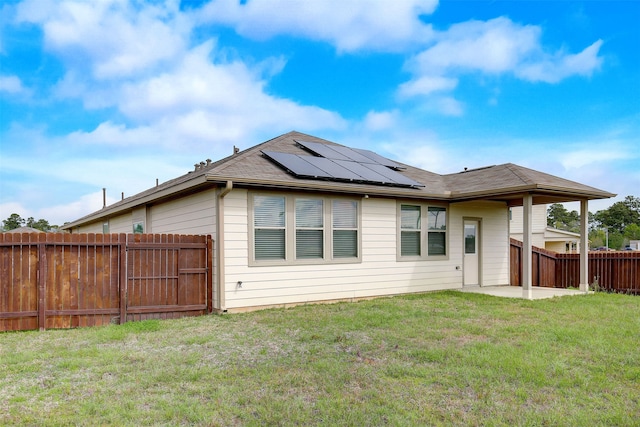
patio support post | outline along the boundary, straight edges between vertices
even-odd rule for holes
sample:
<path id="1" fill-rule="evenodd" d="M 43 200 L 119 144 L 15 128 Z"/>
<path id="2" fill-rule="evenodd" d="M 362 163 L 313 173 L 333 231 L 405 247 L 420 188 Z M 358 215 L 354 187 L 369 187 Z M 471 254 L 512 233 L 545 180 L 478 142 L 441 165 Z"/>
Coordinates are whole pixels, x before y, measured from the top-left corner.
<path id="1" fill-rule="evenodd" d="M 580 246 L 579 250 L 580 254 L 580 280 L 579 287 L 581 291 L 587 293 L 589 289 L 588 252 L 588 200 L 585 199 L 580 201 Z"/>
<path id="2" fill-rule="evenodd" d="M 532 299 L 532 219 L 532 194 L 526 194 L 523 198 L 523 245 L 522 268 L 522 278 L 523 298 L 528 299 Z"/>

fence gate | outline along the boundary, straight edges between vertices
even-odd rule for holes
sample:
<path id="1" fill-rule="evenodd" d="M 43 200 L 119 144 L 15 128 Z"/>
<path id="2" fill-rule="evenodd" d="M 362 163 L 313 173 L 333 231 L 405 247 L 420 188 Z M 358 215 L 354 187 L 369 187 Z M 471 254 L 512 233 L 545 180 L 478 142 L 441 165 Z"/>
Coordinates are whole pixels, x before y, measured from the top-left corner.
<path id="1" fill-rule="evenodd" d="M 207 258 L 207 242 L 198 236 L 148 235 L 137 234 L 127 245 L 127 282 L 126 321 L 141 320 L 152 318 L 173 318 L 191 315 L 201 315 L 207 312 L 208 301 L 207 282 L 208 277 Z"/>

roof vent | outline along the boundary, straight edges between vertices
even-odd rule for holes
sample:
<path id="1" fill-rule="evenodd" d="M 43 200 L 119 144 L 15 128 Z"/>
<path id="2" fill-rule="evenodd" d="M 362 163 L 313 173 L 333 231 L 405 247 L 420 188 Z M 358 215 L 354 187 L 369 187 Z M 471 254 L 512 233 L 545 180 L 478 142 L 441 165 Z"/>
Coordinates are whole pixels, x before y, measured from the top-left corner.
<path id="1" fill-rule="evenodd" d="M 233 153 L 234 155 L 238 153 L 239 153 L 240 149 L 234 145 L 233 149 Z"/>

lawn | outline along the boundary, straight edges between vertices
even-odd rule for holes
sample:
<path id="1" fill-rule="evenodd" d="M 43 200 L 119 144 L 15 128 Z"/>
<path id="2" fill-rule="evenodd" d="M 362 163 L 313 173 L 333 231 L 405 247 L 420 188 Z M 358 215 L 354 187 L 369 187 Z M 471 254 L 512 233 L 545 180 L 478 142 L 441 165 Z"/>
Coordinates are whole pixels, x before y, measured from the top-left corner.
<path id="1" fill-rule="evenodd" d="M 0 425 L 344 425 L 367 426 L 390 425 L 551 425 L 640 426 L 640 297 L 605 294 L 528 301 L 457 292 L 439 292 L 351 303 L 316 305 L 166 321 L 149 321 L 95 328 L 0 334 Z"/>

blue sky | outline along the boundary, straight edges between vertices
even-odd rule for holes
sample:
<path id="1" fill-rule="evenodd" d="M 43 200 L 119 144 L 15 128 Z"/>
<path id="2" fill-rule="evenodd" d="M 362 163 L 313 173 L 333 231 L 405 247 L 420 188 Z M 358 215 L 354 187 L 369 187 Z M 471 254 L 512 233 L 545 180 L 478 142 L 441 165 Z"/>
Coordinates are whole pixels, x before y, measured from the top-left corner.
<path id="1" fill-rule="evenodd" d="M 640 1 L 549 1 L 323 0 L 218 0 L 197 2 L 104 0 L 95 2 L 27 0 L 3 2 L 0 14 L 0 220 L 14 213 L 60 225 L 102 208 L 102 188 L 106 187 L 109 203 L 188 172 L 196 162 L 231 155 L 234 146 L 244 149 L 294 129 L 350 146 L 367 148 L 394 159 L 438 173 L 511 162 L 619 194 L 616 199 L 590 202 L 590 211 L 604 209 L 628 195 L 640 196 Z"/>

